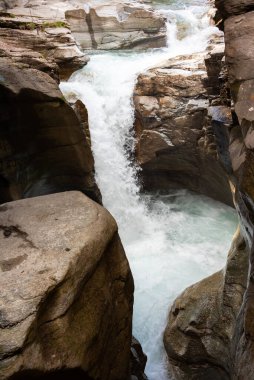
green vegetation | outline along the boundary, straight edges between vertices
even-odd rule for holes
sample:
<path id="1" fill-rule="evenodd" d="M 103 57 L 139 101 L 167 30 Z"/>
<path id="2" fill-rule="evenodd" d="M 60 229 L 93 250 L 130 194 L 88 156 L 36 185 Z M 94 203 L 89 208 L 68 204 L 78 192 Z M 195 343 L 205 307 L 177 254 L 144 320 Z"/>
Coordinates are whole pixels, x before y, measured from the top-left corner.
<path id="1" fill-rule="evenodd" d="M 11 13 L 5 12 L 0 12 L 0 17 L 13 18 L 15 18 L 15 15 Z"/>
<path id="2" fill-rule="evenodd" d="M 60 27 L 68 28 L 68 24 L 64 21 L 57 21 L 53 22 L 44 22 L 41 26 L 42 29 L 49 28 L 62 28 Z"/>
<path id="3" fill-rule="evenodd" d="M 27 23 L 25 23 L 21 25 L 21 30 L 23 25 L 24 29 L 31 30 L 32 30 L 36 29 L 37 25 L 35 23 L 31 22 Z"/>

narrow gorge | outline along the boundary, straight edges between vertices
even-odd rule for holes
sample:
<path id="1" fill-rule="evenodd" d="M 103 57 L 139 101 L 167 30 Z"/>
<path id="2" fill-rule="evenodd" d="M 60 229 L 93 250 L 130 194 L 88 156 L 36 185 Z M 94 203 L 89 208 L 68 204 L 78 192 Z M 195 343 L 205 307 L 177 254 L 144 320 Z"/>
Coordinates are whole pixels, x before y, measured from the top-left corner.
<path id="1" fill-rule="evenodd" d="M 119 380 L 214 380 L 218 379 L 247 380 L 254 378 L 252 310 L 253 173 L 252 166 L 254 97 L 252 93 L 254 5 L 251 1 L 151 0 L 147 1 L 65 0 L 0 0 L 0 220 L 0 380 L 60 379 Z"/>

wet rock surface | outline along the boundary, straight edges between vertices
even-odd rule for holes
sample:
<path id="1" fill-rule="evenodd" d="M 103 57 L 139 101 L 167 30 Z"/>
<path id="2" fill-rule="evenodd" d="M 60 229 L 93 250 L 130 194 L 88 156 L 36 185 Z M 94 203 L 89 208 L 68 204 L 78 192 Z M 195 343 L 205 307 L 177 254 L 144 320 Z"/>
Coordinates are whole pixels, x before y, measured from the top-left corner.
<path id="1" fill-rule="evenodd" d="M 116 223 L 106 210 L 79 192 L 67 192 L 13 202 L 0 206 L 0 247 L 1 251 L 0 268 L 1 293 L 0 298 L 1 309 L 0 320 L 1 329 L 0 340 L 0 379 L 31 379 L 35 378 L 64 379 L 104 379 L 125 380 L 129 373 L 129 362 L 131 339 L 131 329 L 133 294 L 133 280 L 127 260 L 117 232 Z"/>
<path id="2" fill-rule="evenodd" d="M 204 194 L 221 201 L 232 205 L 232 199 L 226 175 L 218 159 L 216 142 L 210 116 L 211 96 L 216 98 L 221 85 L 215 79 L 217 73 L 212 72 L 211 64 L 206 72 L 205 61 L 216 60 L 216 55 L 222 58 L 220 44 L 217 48 L 212 50 L 208 58 L 206 53 L 200 53 L 189 56 L 182 56 L 171 59 L 139 75 L 134 94 L 134 100 L 136 111 L 135 131 L 137 136 L 136 157 L 142 169 L 141 175 L 145 189 L 164 190 L 171 188 L 186 188 Z"/>
<path id="3" fill-rule="evenodd" d="M 131 349 L 131 362 L 130 360 L 131 366 L 131 370 L 130 368 L 131 375 L 130 380 L 148 380 L 147 376 L 145 374 L 145 368 L 147 360 L 147 356 L 146 355 L 143 351 L 142 347 L 139 341 L 133 336 L 132 338 Z"/>
<path id="4" fill-rule="evenodd" d="M 217 363 L 227 372 L 215 378 L 223 378 L 248 380 L 254 377 L 254 332 L 253 321 L 254 317 L 253 296 L 254 283 L 253 278 L 253 244 L 254 228 L 253 224 L 254 216 L 253 202 L 254 198 L 253 153 L 254 144 L 253 140 L 254 100 L 253 92 L 254 68 L 253 64 L 254 58 L 252 45 L 253 37 L 253 2 L 228 0 L 223 2 L 218 0 L 216 4 L 218 8 L 218 15 L 222 18 L 220 26 L 224 28 L 225 36 L 225 63 L 228 70 L 228 85 L 223 84 L 224 93 L 220 94 L 221 106 L 225 107 L 232 112 L 232 122 L 227 124 L 224 134 L 220 134 L 222 129 L 217 130 L 217 140 L 220 144 L 220 157 L 224 160 L 224 164 L 230 177 L 236 207 L 241 223 L 243 236 L 250 252 L 250 267 L 247 277 L 247 290 L 240 295 L 244 297 L 239 304 L 240 308 L 236 314 L 234 324 L 230 324 L 230 341 L 222 341 L 223 354 L 213 362 L 213 366 Z M 175 361 L 174 366 L 179 367 L 187 365 L 183 371 L 198 371 L 193 367 L 196 352 L 185 350 L 185 346 L 177 343 L 173 347 L 168 345 L 168 350 Z M 210 297 L 216 278 L 222 275 L 217 274 L 188 289 L 176 302 L 186 302 L 190 305 L 192 292 L 203 289 L 205 297 Z M 199 369 L 203 374 L 204 367 L 210 368 L 216 352 L 214 348 L 205 359 Z M 182 318 L 173 317 L 173 309 L 170 316 L 182 326 L 183 320 L 188 321 L 188 313 L 183 310 L 178 311 Z M 231 301 L 240 300 L 238 291 L 234 295 L 224 286 L 224 296 L 231 297 Z M 204 318 L 204 324 L 208 324 L 215 317 L 213 307 Z M 220 325 L 224 323 L 224 313 L 218 317 Z M 195 314 L 202 315 L 202 307 L 199 305 Z M 226 365 L 221 359 L 228 356 L 230 346 L 230 354 Z M 225 278 L 230 275 L 230 267 L 226 268 Z M 193 337 L 189 337 L 187 347 L 195 347 L 188 344 L 192 341 Z M 237 276 L 241 273 L 240 268 L 237 267 Z M 223 337 L 227 329 L 227 325 L 223 329 Z M 176 372 L 176 377 L 181 376 L 181 372 Z M 230 88 L 230 100 L 228 92 L 226 87 Z M 212 281 L 206 290 L 205 285 Z M 202 358 L 205 351 L 202 345 Z M 218 107 L 214 119 L 215 123 L 218 109 Z M 193 338 L 197 339 L 197 331 Z M 201 378 L 194 374 L 194 378 Z M 213 331 L 212 336 L 217 336 Z M 211 337 L 206 342 L 211 342 Z M 192 306 L 188 306 L 190 311 Z M 180 345 L 182 350 L 180 355 Z M 188 363 L 186 359 L 188 355 Z"/>
<path id="5" fill-rule="evenodd" d="M 215 379 L 231 379 L 232 368 L 234 364 L 231 354 L 231 349 L 236 323 L 237 316 L 240 310 L 247 284 L 249 253 L 244 240 L 238 229 L 229 252 L 226 268 L 188 288 L 177 298 L 172 307 L 169 315 L 168 324 L 164 334 L 164 344 L 169 358 L 171 371 L 176 379 L 198 379 L 202 380 Z"/>

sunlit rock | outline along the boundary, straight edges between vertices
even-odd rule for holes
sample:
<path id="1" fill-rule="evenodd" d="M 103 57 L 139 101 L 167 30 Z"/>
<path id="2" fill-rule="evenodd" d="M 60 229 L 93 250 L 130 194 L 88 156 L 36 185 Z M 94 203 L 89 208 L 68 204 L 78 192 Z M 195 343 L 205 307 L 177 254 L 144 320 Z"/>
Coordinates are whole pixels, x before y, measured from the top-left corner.
<path id="1" fill-rule="evenodd" d="M 80 9 L 66 11 L 65 17 L 70 24 L 72 32 L 76 39 L 84 49 L 97 49 L 106 50 L 117 49 L 136 48 L 159 47 L 166 46 L 166 20 L 160 15 L 156 13 L 148 7 L 138 3 L 132 3 L 117 1 L 113 1 L 100 4 L 93 3 L 91 7 L 88 6 Z"/>
<path id="2" fill-rule="evenodd" d="M 106 210 L 79 192 L 67 192 L 12 202 L 0 206 L 0 285 L 1 289 L 0 300 L 1 311 L 0 316 L 0 380 L 10 379 L 13 374 L 22 379 L 39 378 L 60 379 L 85 379 L 126 380 L 129 373 L 129 361 L 130 357 L 133 292 L 133 280 L 127 260 L 117 232 L 117 226 L 114 220 Z"/>

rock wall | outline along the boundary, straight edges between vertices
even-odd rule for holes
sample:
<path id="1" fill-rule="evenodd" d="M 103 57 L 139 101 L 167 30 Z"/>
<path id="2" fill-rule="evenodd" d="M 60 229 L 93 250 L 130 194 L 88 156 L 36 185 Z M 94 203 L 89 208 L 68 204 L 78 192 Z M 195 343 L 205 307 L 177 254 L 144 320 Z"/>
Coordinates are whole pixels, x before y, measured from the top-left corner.
<path id="1" fill-rule="evenodd" d="M 117 225 L 109 213 L 103 208 L 79 192 L 65 192 L 12 202 L 0 206 L 0 285 L 1 289 L 0 300 L 1 309 L 0 318 L 0 380 L 14 379 L 27 380 L 36 378 L 59 379 L 81 379 L 126 380 L 129 374 L 129 367 L 132 325 L 133 281 L 129 266 L 117 232 Z"/>
<path id="2" fill-rule="evenodd" d="M 223 368 L 224 374 L 214 378 L 223 378 L 247 380 L 254 378 L 254 328 L 253 324 L 254 316 L 254 300 L 253 296 L 254 280 L 253 257 L 254 253 L 253 240 L 254 228 L 253 224 L 254 216 L 254 194 L 253 155 L 254 141 L 253 137 L 254 103 L 254 96 L 253 92 L 254 84 L 254 52 L 253 48 L 254 24 L 254 5 L 252 1 L 217 0 L 215 3 L 218 8 L 217 19 L 220 20 L 219 24 L 225 33 L 225 60 L 228 71 L 228 82 L 230 90 L 231 101 L 232 123 L 225 129 L 226 125 L 217 125 L 217 137 L 220 144 L 220 152 L 223 158 L 230 159 L 231 171 L 229 171 L 236 207 L 240 220 L 242 233 L 250 253 L 250 266 L 247 278 L 247 288 L 244 294 L 240 307 L 235 314 L 235 320 L 231 330 L 230 339 L 222 343 L 222 355 L 214 360 L 215 348 L 212 352 L 213 366 L 219 366 Z M 190 296 L 194 290 L 201 290 L 205 297 L 210 297 L 211 291 L 215 285 L 216 274 L 211 278 L 207 279 L 185 292 L 178 302 L 184 302 L 188 305 L 186 314 L 184 309 L 180 311 L 181 316 L 176 323 L 183 327 L 182 322 L 187 320 L 186 327 L 190 323 L 189 312 L 193 315 L 201 315 L 203 319 L 203 324 L 209 324 L 214 317 L 214 311 L 218 312 L 218 304 L 202 316 L 201 305 L 194 299 L 197 308 L 194 312 L 189 305 L 188 291 Z M 203 374 L 204 368 L 211 368 L 211 353 L 207 354 L 203 346 L 201 354 L 206 356 L 199 368 L 195 367 L 194 378 L 207 379 Z M 188 364 L 184 358 L 188 371 L 192 371 L 196 353 L 188 350 Z M 184 345 L 178 343 L 174 347 L 169 348 L 170 356 L 176 359 L 172 352 L 180 352 L 180 347 L 185 351 Z M 231 302 L 239 301 L 239 292 L 234 292 Z M 219 318 L 220 329 L 224 322 L 224 313 Z M 227 357 L 230 353 L 226 366 L 221 360 L 223 356 Z M 230 297 L 232 293 L 227 289 L 225 295 Z M 230 268 L 227 267 L 226 276 L 230 275 Z M 241 274 L 240 267 L 237 267 L 237 275 Z M 209 289 L 204 289 L 209 282 L 211 282 Z M 224 336 L 227 330 L 225 326 L 222 331 Z M 189 337 L 187 348 L 191 341 L 193 337 Z M 172 309 L 170 314 L 172 318 L 175 309 Z M 194 340 L 197 336 L 197 330 L 193 336 Z M 212 338 L 216 337 L 216 333 L 212 332 Z M 175 378 L 183 378 L 176 373 Z M 206 342 L 210 345 L 211 337 Z M 239 261 L 243 258 L 241 254 Z M 179 355 L 176 360 L 179 362 Z"/>
<path id="3" fill-rule="evenodd" d="M 57 77 L 59 71 L 60 79 L 68 79 L 72 73 L 86 65 L 89 59 L 85 54 L 81 52 L 71 32 L 68 24 L 64 18 L 60 16 L 52 10 L 42 11 L 42 14 L 34 12 L 30 4 L 29 8 L 19 7 L 2 12 L 0 6 L 0 48 L 6 51 L 11 51 L 13 56 L 25 63 L 26 63 L 25 55 L 34 56 L 34 60 L 41 61 L 46 60 L 51 67 L 50 73 Z"/>
<path id="4" fill-rule="evenodd" d="M 96 201 L 101 201 L 100 193 L 94 179 L 94 162 L 90 147 L 87 141 L 78 118 L 72 108 L 64 99 L 56 83 L 49 75 L 31 67 L 24 67 L 20 64 L 13 63 L 10 59 L 2 58 L 0 70 L 1 77 L 0 88 L 1 100 L 0 111 L 1 123 L 0 132 L 1 150 L 0 173 L 0 202 L 69 190 L 80 190 Z"/>
<path id="5" fill-rule="evenodd" d="M 124 2 L 118 1 L 113 1 L 109 2 L 105 1 L 102 5 L 95 2 L 89 7 L 66 11 L 65 16 L 71 27 L 73 34 L 83 49 L 93 49 L 106 50 L 117 49 L 157 47 L 166 46 L 166 20 L 160 15 L 156 13 L 150 8 L 139 3 Z"/>
<path id="6" fill-rule="evenodd" d="M 253 262 L 254 210 L 253 206 L 254 196 L 253 154 L 254 142 L 253 138 L 254 100 L 253 88 L 254 84 L 254 53 L 252 44 L 254 33 L 254 22 L 253 1 L 245 1 L 237 2 L 228 0 L 222 4 L 219 0 L 216 4 L 220 12 L 226 19 L 224 23 L 225 40 L 226 46 L 225 53 L 229 76 L 229 81 L 234 108 L 234 123 L 230 131 L 230 143 L 229 148 L 233 169 L 233 174 L 232 181 L 234 181 L 236 189 L 236 204 L 245 236 L 251 250 L 250 264 L 251 263 L 247 289 L 238 321 L 233 348 L 234 359 L 235 365 L 233 374 L 234 378 L 246 380 L 254 377 L 254 344 L 253 346 L 254 333 L 253 322 L 254 318 L 253 307 L 254 303 L 253 294 L 254 285 L 253 278 Z"/>
<path id="7" fill-rule="evenodd" d="M 174 188 L 186 188 L 209 196 L 232 206 L 232 198 L 227 177 L 219 160 L 213 126 L 211 122 L 212 117 L 215 113 L 215 100 L 221 88 L 216 75 L 211 69 L 210 61 L 216 60 L 216 56 L 222 57 L 221 47 L 223 43 L 212 45 L 211 53 L 200 53 L 189 56 L 182 56 L 171 59 L 139 75 L 134 94 L 134 101 L 136 112 L 135 132 L 137 137 L 136 156 L 138 161 L 142 168 L 141 177 L 145 190 L 166 190 Z M 226 122 L 230 122 L 230 112 L 226 115 Z"/>

